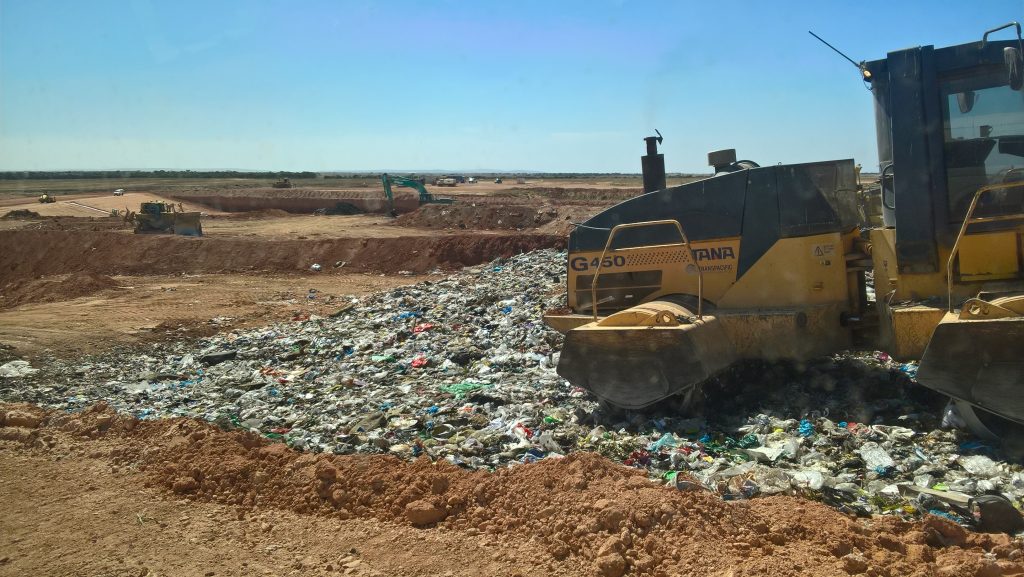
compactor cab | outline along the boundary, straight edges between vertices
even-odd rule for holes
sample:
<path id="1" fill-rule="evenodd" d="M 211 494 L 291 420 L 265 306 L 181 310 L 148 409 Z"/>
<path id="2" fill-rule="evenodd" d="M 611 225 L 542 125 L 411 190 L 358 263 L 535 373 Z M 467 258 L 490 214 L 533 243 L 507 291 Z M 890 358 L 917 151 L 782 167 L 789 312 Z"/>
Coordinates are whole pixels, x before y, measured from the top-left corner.
<path id="1" fill-rule="evenodd" d="M 567 314 L 546 314 L 548 324 L 566 333 L 558 373 L 612 405 L 635 409 L 684 392 L 741 358 L 804 359 L 859 345 L 882 348 L 899 358 L 922 358 L 919 382 L 958 399 L 969 421 L 979 422 L 973 406 L 1024 423 L 1024 315 L 1024 113 L 1020 34 L 1016 40 L 982 40 L 948 48 L 921 47 L 892 52 L 884 59 L 858 65 L 875 98 L 884 226 L 873 229 L 861 202 L 857 168 L 852 160 L 761 167 L 726 150 L 708 154 L 714 177 L 666 189 L 660 135 L 646 139 L 648 152 L 642 159 L 645 193 L 608 209 L 576 227 L 569 236 Z M 868 301 L 866 271 L 872 271 L 878 304 Z"/>
<path id="2" fill-rule="evenodd" d="M 866 63 L 863 67 L 874 94 L 882 190 L 884 227 L 870 231 L 881 324 L 880 346 L 900 359 L 921 359 L 918 382 L 958 399 L 961 411 L 984 434 L 975 406 L 1015 421 L 1024 422 L 1024 296 L 1024 106 L 1022 48 L 1019 24 L 1014 23 L 986 32 L 978 42 L 943 48 L 921 47 L 892 52 L 885 59 Z M 1013 27 L 1018 38 L 1000 41 L 989 40 L 991 33 Z"/>

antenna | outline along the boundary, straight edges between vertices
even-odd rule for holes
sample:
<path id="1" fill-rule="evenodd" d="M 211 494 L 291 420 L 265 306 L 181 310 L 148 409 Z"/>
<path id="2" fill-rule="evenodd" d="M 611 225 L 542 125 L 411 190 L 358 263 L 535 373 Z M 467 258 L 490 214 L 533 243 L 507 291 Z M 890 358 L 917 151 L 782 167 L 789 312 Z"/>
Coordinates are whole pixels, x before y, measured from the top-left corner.
<path id="1" fill-rule="evenodd" d="M 866 82 L 872 81 L 871 74 L 867 69 L 864 61 L 858 63 L 826 41 L 812 31 L 808 31 L 812 36 L 827 46 L 852 64 L 860 71 L 863 78 Z"/>

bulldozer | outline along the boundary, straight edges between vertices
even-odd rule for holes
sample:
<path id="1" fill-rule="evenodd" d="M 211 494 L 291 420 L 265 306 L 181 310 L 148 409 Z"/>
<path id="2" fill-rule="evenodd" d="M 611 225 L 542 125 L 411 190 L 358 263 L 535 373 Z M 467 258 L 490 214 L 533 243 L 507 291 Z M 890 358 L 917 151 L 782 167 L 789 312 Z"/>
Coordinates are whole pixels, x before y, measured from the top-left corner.
<path id="1" fill-rule="evenodd" d="M 38 197 L 38 202 L 43 204 L 50 203 L 55 203 L 56 201 L 55 196 L 45 193 Z"/>
<path id="2" fill-rule="evenodd" d="M 685 402 L 695 398 L 700 384 L 742 359 L 808 359 L 858 347 L 884 350 L 898 360 L 920 360 L 917 382 L 951 398 L 972 430 L 983 437 L 998 437 L 1014 423 L 1024 423 L 1024 175 L 1024 95 L 1022 91 L 1022 44 L 1019 24 L 1013 23 L 985 32 L 980 41 L 947 47 L 922 46 L 888 53 L 884 59 L 854 64 L 874 97 L 882 223 L 874 227 L 858 203 L 858 171 L 853 159 L 766 166 L 738 158 L 732 149 L 708 154 L 714 177 L 666 188 L 664 155 L 657 151 L 663 137 L 646 137 L 647 154 L 641 158 L 644 192 L 577 224 L 568 237 L 567 310 L 548 312 L 544 322 L 566 335 L 556 371 L 613 408 L 640 409 L 672 396 Z M 1014 40 L 989 40 L 991 33 L 1016 27 Z"/>
<path id="3" fill-rule="evenodd" d="M 180 202 L 176 207 L 173 203 L 161 202 L 142 202 L 138 213 L 125 208 L 124 215 L 124 221 L 134 225 L 134 234 L 149 234 L 153 233 L 174 234 L 188 236 L 203 236 L 200 218 L 201 212 L 185 212 Z"/>

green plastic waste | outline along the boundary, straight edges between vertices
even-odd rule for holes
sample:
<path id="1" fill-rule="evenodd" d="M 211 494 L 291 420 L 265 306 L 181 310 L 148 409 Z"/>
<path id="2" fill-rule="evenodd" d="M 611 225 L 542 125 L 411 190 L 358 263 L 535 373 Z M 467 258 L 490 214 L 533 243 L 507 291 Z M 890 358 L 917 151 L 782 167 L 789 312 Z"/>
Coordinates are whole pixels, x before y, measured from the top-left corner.
<path id="1" fill-rule="evenodd" d="M 459 383 L 440 387 L 442 391 L 447 392 L 454 395 L 456 399 L 461 399 L 467 396 L 468 393 L 482 389 L 491 387 L 494 385 L 487 383 L 479 383 L 468 381 L 464 381 Z"/>
<path id="2" fill-rule="evenodd" d="M 748 434 L 740 439 L 738 443 L 738 447 L 745 449 L 754 448 L 760 446 L 760 443 L 756 435 L 752 434 Z"/>

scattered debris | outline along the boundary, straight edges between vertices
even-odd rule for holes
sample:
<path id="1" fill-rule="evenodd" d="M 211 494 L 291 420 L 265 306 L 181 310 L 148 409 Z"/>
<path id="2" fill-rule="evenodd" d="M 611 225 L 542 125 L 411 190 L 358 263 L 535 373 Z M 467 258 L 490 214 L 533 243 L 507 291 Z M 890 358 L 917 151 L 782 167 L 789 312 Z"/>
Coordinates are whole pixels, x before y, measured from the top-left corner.
<path id="1" fill-rule="evenodd" d="M 555 373 L 562 336 L 540 323 L 541 312 L 561 306 L 565 253 L 545 249 L 473 267 L 438 281 L 428 281 L 345 303 L 328 318 L 312 315 L 298 322 L 222 333 L 209 338 L 151 345 L 151 349 L 53 363 L 0 382 L 0 400 L 77 411 L 101 401 L 140 418 L 194 416 L 233 429 L 245 429 L 309 452 L 388 454 L 411 460 L 423 456 L 467 468 L 490 470 L 588 451 L 646 471 L 650 477 L 687 490 L 702 486 L 732 500 L 778 494 L 803 495 L 856 515 L 882 514 L 904 517 L 939 513 L 971 527 L 980 523 L 960 500 L 941 497 L 962 494 L 973 499 L 995 491 L 1016 504 L 1024 495 L 1024 470 L 1002 458 L 998 449 L 957 430 L 942 430 L 943 400 L 913 383 L 907 371 L 883 354 L 848 354 L 797 366 L 785 363 L 739 365 L 704 388 L 707 418 L 680 413 L 670 402 L 643 412 L 609 413 L 584 391 L 569 385 Z M 426 520 L 426 509 L 409 514 Z"/>
<path id="2" fill-rule="evenodd" d="M 0 366 L 0 377 L 5 378 L 10 378 L 23 377 L 38 372 L 40 369 L 33 368 L 28 361 L 20 360 L 14 360 Z"/>

